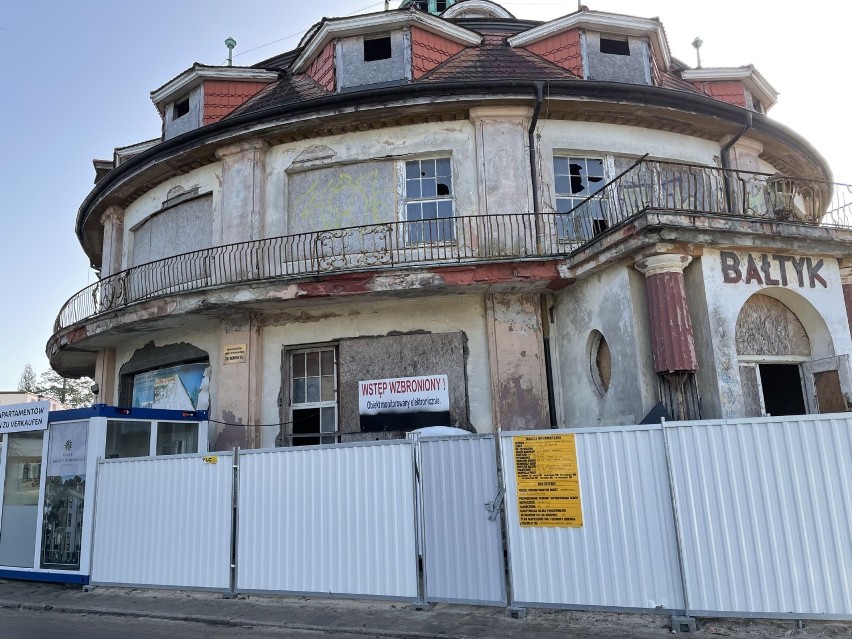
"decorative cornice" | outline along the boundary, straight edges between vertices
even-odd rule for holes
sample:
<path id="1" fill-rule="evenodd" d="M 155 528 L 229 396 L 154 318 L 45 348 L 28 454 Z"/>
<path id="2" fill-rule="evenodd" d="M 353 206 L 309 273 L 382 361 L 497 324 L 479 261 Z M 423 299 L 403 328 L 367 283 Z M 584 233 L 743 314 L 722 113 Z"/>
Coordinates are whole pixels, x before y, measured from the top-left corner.
<path id="1" fill-rule="evenodd" d="M 216 149 L 215 154 L 218 160 L 223 160 L 231 156 L 242 154 L 246 152 L 264 152 L 269 148 L 269 144 L 265 141 L 260 139 L 251 139 L 232 144 Z"/>
<path id="2" fill-rule="evenodd" d="M 634 266 L 647 278 L 656 275 L 666 273 L 678 273 L 682 274 L 685 267 L 689 265 L 693 258 L 689 255 L 677 254 L 663 254 L 645 258 L 637 261 Z"/>
<path id="3" fill-rule="evenodd" d="M 775 104 L 778 98 L 778 93 L 756 69 L 752 64 L 741 67 L 727 67 L 688 69 L 681 72 L 681 77 L 690 82 L 741 81 L 762 104 L 767 108 Z"/>
<path id="4" fill-rule="evenodd" d="M 671 56 L 662 24 L 656 20 L 592 11 L 581 11 L 564 16 L 508 38 L 509 45 L 513 47 L 523 47 L 574 28 L 584 28 L 614 34 L 632 36 L 648 36 L 657 62 L 663 70 L 668 70 L 671 63 Z"/>
<path id="5" fill-rule="evenodd" d="M 292 65 L 293 73 L 303 73 L 329 41 L 337 38 L 361 35 L 403 28 L 416 25 L 430 32 L 444 37 L 465 46 L 478 46 L 483 38 L 478 34 L 426 13 L 415 11 L 390 11 L 323 22 L 306 44 L 304 49 Z"/>
<path id="6" fill-rule="evenodd" d="M 510 120 L 531 119 L 534 110 L 533 107 L 509 105 L 502 105 L 498 106 L 483 106 L 471 107 L 469 111 L 469 119 L 472 121 L 487 120 Z"/>
<path id="7" fill-rule="evenodd" d="M 100 217 L 100 223 L 105 226 L 107 222 L 116 223 L 123 223 L 123 220 L 125 211 L 122 207 L 115 205 L 110 205 Z"/>
<path id="8" fill-rule="evenodd" d="M 217 67 L 201 65 L 197 63 L 195 65 L 161 87 L 151 92 L 151 99 L 162 115 L 164 104 L 176 97 L 191 90 L 208 80 L 267 82 L 271 83 L 278 79 L 278 74 L 275 72 L 244 67 Z"/>

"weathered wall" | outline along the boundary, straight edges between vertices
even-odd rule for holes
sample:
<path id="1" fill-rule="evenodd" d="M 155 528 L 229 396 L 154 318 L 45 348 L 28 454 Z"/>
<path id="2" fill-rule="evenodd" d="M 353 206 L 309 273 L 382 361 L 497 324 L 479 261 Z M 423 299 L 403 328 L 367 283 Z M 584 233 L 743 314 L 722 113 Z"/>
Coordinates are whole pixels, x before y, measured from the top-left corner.
<path id="1" fill-rule="evenodd" d="M 174 102 L 167 104 L 164 111 L 164 121 L 163 128 L 165 141 L 176 136 L 201 127 L 203 114 L 204 104 L 203 84 L 190 91 L 189 97 L 189 112 L 177 119 L 173 119 L 174 111 Z"/>
<path id="2" fill-rule="evenodd" d="M 183 328 L 153 332 L 140 332 L 129 334 L 126 340 L 116 349 L 115 362 L 115 373 L 117 377 L 122 367 L 130 361 L 136 351 L 143 348 L 152 341 L 156 347 L 185 343 L 208 353 L 210 358 L 211 372 L 211 385 L 218 378 L 219 356 L 219 344 L 218 331 L 211 319 L 189 321 Z M 117 404 L 119 400 L 119 384 L 115 383 L 113 397 L 99 396 L 99 401 L 113 405 Z M 211 392 L 211 410 L 215 402 L 215 393 Z"/>
<path id="3" fill-rule="evenodd" d="M 391 32 L 391 58 L 382 60 L 364 61 L 364 36 L 359 36 L 340 39 L 337 44 L 336 55 L 337 85 L 341 92 L 349 88 L 363 87 L 368 85 L 392 82 L 399 82 L 409 77 L 411 73 L 411 56 L 408 44 L 409 34 L 402 30 Z"/>
<path id="4" fill-rule="evenodd" d="M 463 332 L 456 331 L 445 333 L 390 334 L 386 336 L 342 339 L 339 344 L 339 430 L 349 433 L 360 433 L 358 383 L 362 381 L 432 375 L 447 375 L 448 390 L 450 405 L 450 424 L 441 424 L 465 428 L 469 427 L 466 364 L 467 355 L 466 338 Z M 373 440 L 373 433 L 367 433 L 368 438 Z"/>
<path id="5" fill-rule="evenodd" d="M 630 56 L 601 53 L 600 48 L 600 40 L 601 34 L 597 32 L 585 31 L 588 79 L 603 81 L 622 82 L 636 84 L 651 84 L 648 44 L 645 38 L 629 36 L 628 43 L 630 52 Z"/>
<path id="6" fill-rule="evenodd" d="M 837 260 L 816 255 L 804 256 L 781 255 L 782 261 L 785 265 L 783 277 L 780 264 L 775 255 L 767 255 L 765 263 L 757 250 L 752 254 L 754 266 L 751 270 L 747 252 L 737 251 L 741 276 L 737 276 L 731 258 L 723 261 L 719 251 L 706 250 L 700 260 L 708 313 L 705 339 L 702 344 L 704 353 L 699 353 L 699 361 L 702 367 L 709 356 L 717 373 L 715 382 L 718 396 L 718 417 L 739 417 L 744 411 L 736 342 L 736 325 L 741 309 L 751 295 L 761 293 L 775 298 L 792 310 L 804 327 L 811 345 L 811 358 L 815 360 L 838 355 L 852 353 L 852 342 L 847 321 Z M 792 261 L 783 259 L 795 257 L 802 270 L 801 280 Z M 810 257 L 810 268 L 800 259 Z M 819 276 L 811 279 L 809 271 Z"/>
<path id="7" fill-rule="evenodd" d="M 551 327 L 551 342 L 561 407 L 559 427 L 576 427 L 638 423 L 657 401 L 652 364 L 644 277 L 629 265 L 617 265 L 570 287 L 554 295 L 554 323 Z M 602 395 L 595 386 L 590 367 L 590 336 L 597 329 L 609 343 L 612 371 L 609 389 Z"/>
<path id="8" fill-rule="evenodd" d="M 722 410 L 717 368 L 719 364 L 713 354 L 714 342 L 714 332 L 718 329 L 708 309 L 708 298 L 705 290 L 704 271 L 706 264 L 700 259 L 695 259 L 684 271 L 684 281 L 687 300 L 691 315 L 693 331 L 693 337 L 698 367 L 695 376 L 701 400 L 702 415 L 704 419 L 722 418 Z"/>
<path id="9" fill-rule="evenodd" d="M 279 423 L 279 398 L 282 383 L 281 362 L 282 350 L 290 347 L 318 345 L 346 338 L 384 336 L 392 332 L 428 331 L 434 334 L 464 333 L 468 351 L 466 363 L 470 423 L 477 432 L 492 432 L 490 381 L 483 298 L 478 295 L 463 296 L 431 297 L 428 301 L 428 313 L 424 311 L 424 299 L 362 300 L 290 307 L 286 312 L 270 313 L 263 318 L 262 339 L 263 381 L 261 421 L 266 424 Z M 277 428 L 263 428 L 263 446 L 273 446 Z"/>
<path id="10" fill-rule="evenodd" d="M 158 214 L 163 209 L 163 203 L 173 197 L 175 192 L 197 189 L 199 193 L 212 193 L 210 204 L 209 238 L 212 245 L 221 245 L 221 223 L 220 219 L 221 203 L 221 163 L 215 163 L 171 179 L 150 190 L 129 205 L 124 213 L 121 269 L 128 268 L 133 262 L 135 251 L 134 252 L 135 229 L 141 228 L 149 218 Z M 180 253 L 178 245 L 172 248 L 171 239 L 167 237 L 165 246 L 160 247 L 160 251 L 169 251 L 172 256 Z M 182 238 L 176 238 L 175 242 L 184 242 Z"/>
<path id="11" fill-rule="evenodd" d="M 530 181 L 528 141 L 528 129 L 532 111 L 529 107 L 475 107 L 470 110 L 470 118 L 475 128 L 476 161 L 480 208 L 479 213 L 485 215 L 526 213 L 533 210 L 533 199 Z"/>
<path id="12" fill-rule="evenodd" d="M 267 236 L 271 237 L 301 232 L 307 215 L 291 209 L 290 180 L 292 176 L 299 183 L 301 173 L 320 169 L 328 170 L 328 175 L 356 175 L 354 165 L 364 162 L 374 165 L 389 163 L 399 172 L 405 160 L 414 157 L 450 156 L 452 160 L 455 215 L 475 215 L 478 211 L 476 163 L 473 145 L 474 131 L 469 120 L 449 123 L 433 123 L 324 137 L 319 144 L 316 140 L 274 146 L 266 155 L 266 214 L 264 223 Z M 395 176 L 394 191 L 381 201 L 375 199 L 376 190 L 367 198 L 374 211 L 378 211 L 383 220 L 397 220 L 402 216 L 402 182 Z M 332 207 L 323 213 L 326 228 L 338 228 L 357 223 L 351 221 L 351 210 Z M 332 202 L 341 197 L 339 181 L 324 185 L 314 193 L 314 203 Z M 381 190 L 387 185 L 382 177 L 371 186 Z"/>
<path id="13" fill-rule="evenodd" d="M 541 312 L 541 297 L 536 294 L 494 294 L 486 296 L 486 320 L 488 333 L 494 420 L 498 429 L 505 430 L 541 429 L 550 427 L 546 374 Z"/>

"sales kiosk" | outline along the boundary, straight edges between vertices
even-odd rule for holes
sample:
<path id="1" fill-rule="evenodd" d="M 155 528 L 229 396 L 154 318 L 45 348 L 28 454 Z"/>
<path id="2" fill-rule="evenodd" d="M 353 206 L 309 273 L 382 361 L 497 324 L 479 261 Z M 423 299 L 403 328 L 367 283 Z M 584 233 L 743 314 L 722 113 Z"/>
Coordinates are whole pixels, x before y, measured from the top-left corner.
<path id="1" fill-rule="evenodd" d="M 0 578 L 80 584 L 89 583 L 98 458 L 144 457 L 208 452 L 207 411 L 183 411 L 111 407 L 101 404 L 89 408 L 49 412 L 49 402 L 42 401 L 0 407 L 0 552 Z"/>

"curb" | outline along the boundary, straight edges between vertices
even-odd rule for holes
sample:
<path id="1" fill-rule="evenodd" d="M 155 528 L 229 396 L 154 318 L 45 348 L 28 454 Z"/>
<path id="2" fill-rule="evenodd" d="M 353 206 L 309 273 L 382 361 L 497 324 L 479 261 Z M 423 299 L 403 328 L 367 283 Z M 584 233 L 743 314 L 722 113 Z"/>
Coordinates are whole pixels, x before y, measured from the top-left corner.
<path id="1" fill-rule="evenodd" d="M 120 617 L 144 618 L 201 623 L 211 625 L 239 627 L 248 626 L 319 632 L 326 634 L 346 634 L 394 639 L 467 639 L 467 635 L 455 635 L 428 633 L 413 631 L 407 632 L 339 626 L 329 626 L 248 619 L 242 618 L 212 617 L 200 615 L 107 608 L 46 604 L 33 604 L 16 601 L 0 600 L 0 608 L 36 611 L 45 611 L 76 614 L 90 614 Z"/>

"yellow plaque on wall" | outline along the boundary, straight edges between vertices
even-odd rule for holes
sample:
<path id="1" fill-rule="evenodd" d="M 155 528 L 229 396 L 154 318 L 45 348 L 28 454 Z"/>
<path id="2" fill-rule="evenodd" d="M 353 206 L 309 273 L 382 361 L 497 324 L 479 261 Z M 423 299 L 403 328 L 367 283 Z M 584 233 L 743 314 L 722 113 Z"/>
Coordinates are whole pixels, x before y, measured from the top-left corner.
<path id="1" fill-rule="evenodd" d="M 556 435 L 524 436 L 513 437 L 518 504 L 518 515 L 520 527 L 582 527 L 582 511 L 575 438 L 573 434 Z"/>
<path id="2" fill-rule="evenodd" d="M 247 344 L 234 344 L 224 346 L 224 364 L 246 363 Z"/>

